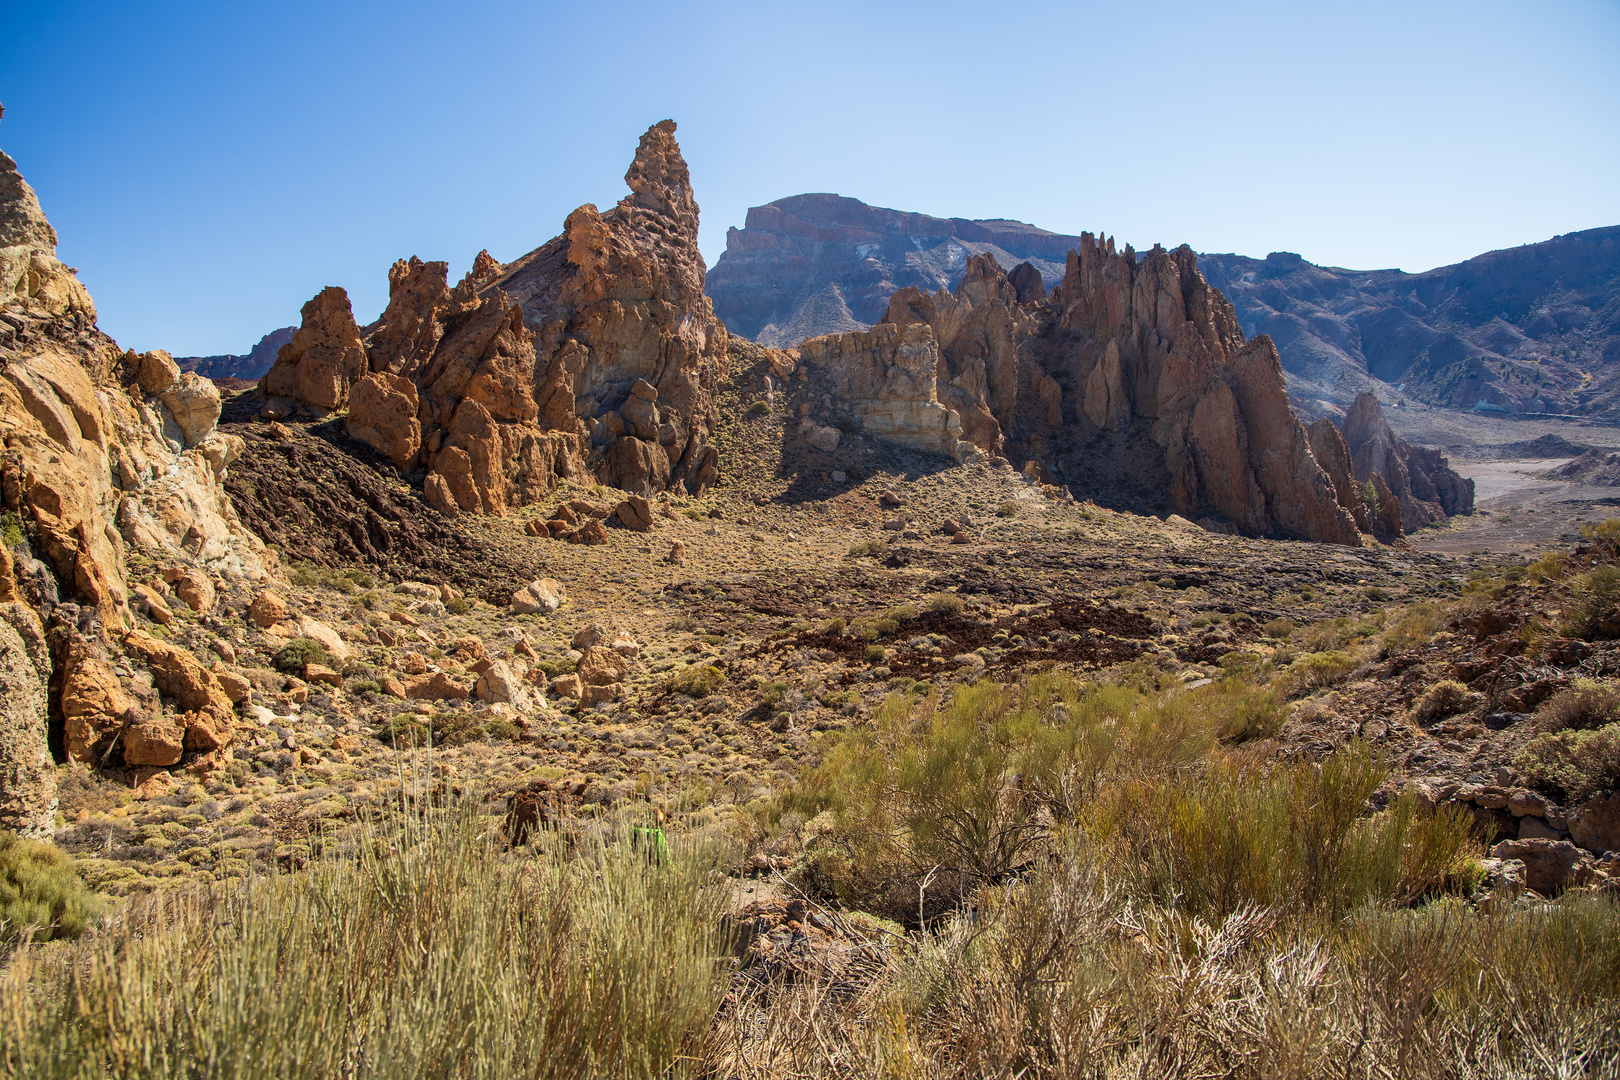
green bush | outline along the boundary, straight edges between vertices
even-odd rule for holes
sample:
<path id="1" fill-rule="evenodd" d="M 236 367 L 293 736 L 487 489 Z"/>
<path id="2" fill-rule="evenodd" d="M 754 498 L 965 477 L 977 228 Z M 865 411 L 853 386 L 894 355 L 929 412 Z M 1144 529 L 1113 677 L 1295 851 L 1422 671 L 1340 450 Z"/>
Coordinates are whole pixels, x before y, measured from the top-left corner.
<path id="1" fill-rule="evenodd" d="M 182 891 L 136 906 L 116 931 L 60 951 L 39 951 L 0 980 L 0 1075 L 36 1078 L 137 1076 L 262 1078 L 391 1077 L 489 1078 L 607 1076 L 654 1080 L 680 1075 L 723 999 L 723 880 L 717 872 L 720 854 L 673 835 L 656 862 L 596 832 L 561 838 L 543 831 L 534 844 L 512 853 L 476 806 L 415 809 L 386 824 L 363 824 L 341 853 L 315 857 L 306 872 L 271 876 L 227 889 Z"/>
<path id="2" fill-rule="evenodd" d="M 1009 500 L 1004 502 L 997 508 L 996 513 L 997 517 L 1007 518 L 1016 517 L 1019 512 L 1019 507 L 1016 501 Z"/>
<path id="3" fill-rule="evenodd" d="M 955 593 L 939 592 L 928 595 L 926 599 L 927 610 L 934 613 L 953 615 L 961 613 L 965 606 L 962 597 Z"/>
<path id="4" fill-rule="evenodd" d="M 537 661 L 536 666 L 546 675 L 549 680 L 554 680 L 561 676 L 573 673 L 576 669 L 576 664 L 572 659 L 564 658 L 551 658 Z"/>
<path id="5" fill-rule="evenodd" d="M 756 400 L 747 407 L 746 414 L 751 417 L 761 417 L 770 413 L 771 409 L 770 405 L 764 400 Z"/>
<path id="6" fill-rule="evenodd" d="M 1428 643 L 1439 630 L 1441 611 L 1437 604 L 1421 603 L 1407 608 L 1395 623 L 1385 631 L 1382 641 L 1382 651 L 1385 656 L 1395 655 Z"/>
<path id="7" fill-rule="evenodd" d="M 281 673 L 301 676 L 308 664 L 330 665 L 331 657 L 320 643 L 304 636 L 290 640 L 276 651 L 272 658 L 272 666 Z"/>
<path id="8" fill-rule="evenodd" d="M 694 664 L 677 673 L 668 680 L 667 689 L 671 692 L 693 698 L 704 698 L 712 694 L 728 680 L 720 669 L 713 665 L 698 665 Z"/>
<path id="9" fill-rule="evenodd" d="M 464 615 L 470 612 L 472 608 L 471 602 L 462 597 L 454 597 L 444 602 L 447 611 L 453 615 Z"/>
<path id="10" fill-rule="evenodd" d="M 101 901 L 83 882 L 68 855 L 53 844 L 23 838 L 8 832 L 0 832 L 0 942 L 13 942 L 30 930 L 33 942 L 78 937 L 102 911 Z"/>
<path id="11" fill-rule="evenodd" d="M 393 746 L 404 747 L 419 747 L 427 745 L 431 742 L 431 728 L 424 718 L 412 713 L 400 713 L 379 725 L 374 734 L 381 741 Z"/>
<path id="12" fill-rule="evenodd" d="M 1358 660 L 1349 653 L 1334 651 L 1312 653 L 1298 658 L 1279 676 L 1279 685 L 1286 697 L 1293 697 L 1334 685 L 1348 675 L 1357 666 Z"/>
<path id="13" fill-rule="evenodd" d="M 1136 890 L 1194 912 L 1227 915 L 1249 904 L 1323 914 L 1333 921 L 1369 900 L 1408 903 L 1462 883 L 1455 873 L 1472 847 L 1468 818 L 1458 807 L 1428 814 L 1410 792 L 1400 797 L 1382 814 L 1367 815 L 1365 803 L 1387 777 L 1387 767 L 1371 748 L 1359 742 L 1335 752 L 1320 764 L 1302 762 L 1264 771 L 1216 760 L 1203 774 L 1169 776 L 1161 782 L 1113 785 L 1087 807 L 1083 827 L 1094 842 L 1113 851 L 1116 871 L 1133 881 Z"/>
<path id="14" fill-rule="evenodd" d="M 887 651 L 885 647 L 875 644 L 871 644 L 866 647 L 864 654 L 865 661 L 869 664 L 882 664 L 887 658 Z"/>
<path id="15" fill-rule="evenodd" d="M 848 552 L 848 557 L 879 557 L 887 551 L 886 547 L 881 541 L 875 540 L 859 541 L 849 547 Z"/>
<path id="16" fill-rule="evenodd" d="M 1238 743 L 1273 737 L 1279 732 L 1287 717 L 1287 709 L 1270 688 L 1257 688 L 1239 679 L 1225 679 L 1194 692 L 1201 707 L 1207 710 L 1215 724 L 1216 733 L 1223 742 Z"/>
<path id="17" fill-rule="evenodd" d="M 1569 730 L 1539 734 L 1526 743 L 1514 760 L 1514 767 L 1531 786 L 1562 794 L 1572 800 L 1583 800 L 1606 790 L 1620 789 L 1620 722 L 1592 730 Z"/>
<path id="18" fill-rule="evenodd" d="M 1268 637 L 1275 639 L 1286 639 L 1292 634 L 1295 626 L 1294 622 L 1287 618 L 1277 618 L 1267 622 L 1262 628 L 1263 633 Z"/>
<path id="19" fill-rule="evenodd" d="M 1591 571 L 1576 583 L 1578 599 L 1564 619 L 1563 631 L 1566 635 L 1590 640 L 1598 636 L 1598 622 L 1604 612 L 1620 604 L 1620 567 L 1604 566 Z"/>

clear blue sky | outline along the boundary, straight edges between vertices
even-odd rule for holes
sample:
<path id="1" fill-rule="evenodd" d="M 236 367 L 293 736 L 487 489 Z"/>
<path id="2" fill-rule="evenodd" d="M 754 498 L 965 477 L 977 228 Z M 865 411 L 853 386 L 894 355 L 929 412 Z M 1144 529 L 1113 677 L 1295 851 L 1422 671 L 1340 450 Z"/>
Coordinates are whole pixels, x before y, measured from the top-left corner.
<path id="1" fill-rule="evenodd" d="M 327 283 L 347 287 L 364 322 L 385 305 L 387 266 L 400 256 L 448 259 L 458 276 L 481 246 L 506 261 L 553 237 L 573 206 L 617 201 L 638 135 L 657 119 L 675 117 L 702 211 L 704 253 L 711 266 L 748 207 L 802 191 L 834 191 L 886 206 L 947 216 L 1020 218 L 1057 231 L 1103 230 L 1140 247 L 1187 242 L 1200 251 L 1296 251 L 1318 263 L 1417 270 L 1573 230 L 1620 223 L 1620 2 L 1587 0 L 1433 3 L 938 3 L 478 4 L 263 2 L 157 3 L 0 0 L 0 145 L 16 158 L 62 236 L 61 253 L 94 293 L 104 328 L 125 345 L 191 354 L 243 352 Z"/>

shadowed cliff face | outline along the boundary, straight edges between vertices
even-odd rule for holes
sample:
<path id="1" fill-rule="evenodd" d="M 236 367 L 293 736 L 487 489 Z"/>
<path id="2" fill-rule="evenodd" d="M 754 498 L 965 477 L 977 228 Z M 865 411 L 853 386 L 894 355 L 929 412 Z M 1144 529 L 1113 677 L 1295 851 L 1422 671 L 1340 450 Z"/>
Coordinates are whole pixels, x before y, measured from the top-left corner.
<path id="1" fill-rule="evenodd" d="M 963 460 L 979 452 L 1010 456 L 1088 496 L 1170 510 L 1252 535 L 1290 536 L 1359 545 L 1357 521 L 1340 501 L 1334 482 L 1315 459 L 1306 432 L 1289 408 L 1279 360 L 1269 338 L 1245 341 L 1230 304 L 1202 278 L 1191 249 L 1155 250 L 1142 257 L 1086 234 L 1069 254 L 1062 283 L 1049 300 L 1017 283 L 1030 277 L 1028 266 L 1007 275 L 989 253 L 971 259 L 955 292 L 903 289 L 892 295 L 883 324 L 865 332 L 811 339 L 797 353 L 809 375 L 826 381 L 875 435 L 922 449 L 941 450 Z"/>
<path id="2" fill-rule="evenodd" d="M 868 206 L 858 200 L 830 194 L 804 194 L 749 209 L 744 229 L 730 228 L 724 254 L 709 274 L 708 289 L 717 313 L 731 331 L 773 347 L 791 347 L 812 336 L 865 328 L 881 320 L 893 293 L 909 287 L 929 293 L 959 284 L 972 257 L 989 252 L 1006 271 L 1023 261 L 1031 263 L 1037 289 L 1062 277 L 1065 255 L 1079 240 L 1011 220 L 944 219 Z"/>
<path id="3" fill-rule="evenodd" d="M 670 120 L 644 134 L 625 180 L 632 193 L 604 214 L 588 203 L 568 215 L 563 234 L 505 266 L 481 252 L 472 270 L 452 289 L 445 262 L 401 261 L 390 270 L 390 303 L 378 324 L 356 328 L 344 291 L 330 287 L 305 307 L 303 324 L 264 380 L 268 415 L 348 408 L 348 433 L 387 456 L 402 471 L 425 466 L 424 494 L 443 513 L 500 514 L 543 497 L 563 477 L 588 478 L 642 494 L 678 487 L 699 492 L 716 477 L 713 391 L 724 375 L 727 335 L 704 293 L 704 268 L 697 245 L 698 209 Z"/>

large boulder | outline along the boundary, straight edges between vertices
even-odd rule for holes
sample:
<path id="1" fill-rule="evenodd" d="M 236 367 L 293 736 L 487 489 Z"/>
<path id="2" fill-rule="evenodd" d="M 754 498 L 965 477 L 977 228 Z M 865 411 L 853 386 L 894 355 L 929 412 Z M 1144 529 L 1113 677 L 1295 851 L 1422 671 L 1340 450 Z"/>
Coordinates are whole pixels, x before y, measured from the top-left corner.
<path id="1" fill-rule="evenodd" d="M 1591 799 L 1568 814 L 1569 831 L 1572 839 L 1582 847 L 1599 854 L 1611 851 L 1620 851 L 1620 792 L 1614 792 Z"/>
<path id="2" fill-rule="evenodd" d="M 351 437 L 370 446 L 389 459 L 397 468 L 405 469 L 414 464 L 421 446 L 421 426 L 418 416 L 419 399 L 415 384 L 400 376 L 379 372 L 363 377 L 351 387 L 349 412 L 346 421 L 346 430 Z"/>
<path id="3" fill-rule="evenodd" d="M 1553 896 L 1572 886 L 1584 884 L 1594 878 L 1591 856 L 1569 841 L 1542 839 L 1503 840 L 1494 846 L 1490 853 L 1493 858 L 1521 860 L 1525 867 L 1525 883 L 1534 891 L 1544 896 Z"/>

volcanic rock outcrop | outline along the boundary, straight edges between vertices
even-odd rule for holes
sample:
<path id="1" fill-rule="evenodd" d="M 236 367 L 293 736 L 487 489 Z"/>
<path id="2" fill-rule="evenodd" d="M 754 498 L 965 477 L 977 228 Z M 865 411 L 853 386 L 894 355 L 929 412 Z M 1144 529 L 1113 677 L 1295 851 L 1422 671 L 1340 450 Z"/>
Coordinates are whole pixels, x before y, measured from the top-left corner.
<path id="1" fill-rule="evenodd" d="M 633 193 L 604 214 L 588 204 L 568 215 L 564 233 L 505 267 L 482 252 L 471 272 L 452 289 L 445 262 L 399 261 L 390 272 L 390 303 L 380 321 L 364 331 L 364 350 L 341 290 L 328 289 L 306 306 L 304 323 L 263 383 L 271 414 L 280 395 L 313 411 L 348 406 L 347 431 L 402 469 L 424 466 L 423 495 L 441 512 L 499 514 L 543 497 L 562 477 L 589 478 L 644 495 L 678 486 L 699 492 L 716 478 L 714 389 L 725 373 L 727 335 L 704 292 L 704 266 L 697 245 L 698 210 L 670 120 L 645 133 L 625 180 Z"/>
<path id="2" fill-rule="evenodd" d="M 1086 234 L 1069 256 L 1063 283 L 1048 302 L 1018 286 L 989 253 L 972 258 L 955 293 L 900 290 L 892 296 L 883 323 L 869 331 L 808 340 L 797 355 L 815 377 L 827 383 L 872 434 L 911 446 L 963 455 L 951 440 L 1035 463 L 1038 475 L 1056 475 L 1084 490 L 1131 477 L 1139 497 L 1191 518 L 1215 518 L 1251 535 L 1294 536 L 1352 545 L 1361 543 L 1357 520 L 1339 501 L 1334 482 L 1313 455 L 1308 435 L 1289 408 L 1279 360 L 1268 338 L 1245 341 L 1230 304 L 1203 280 L 1190 249 L 1154 250 L 1142 258 Z"/>
<path id="3" fill-rule="evenodd" d="M 263 577 L 263 544 L 242 528 L 219 481 L 241 450 L 241 440 L 216 432 L 221 400 L 210 382 L 180 369 L 166 353 L 126 353 L 95 326 L 95 307 L 73 271 L 55 258 L 56 236 L 11 158 L 0 153 L 0 437 L 0 497 L 24 535 L 0 561 L 0 614 L 15 634 L 0 634 L 0 669 L 9 688 L 7 724 L 35 713 L 33 675 L 54 694 L 62 715 L 82 732 L 81 756 L 99 761 L 129 717 L 114 659 L 128 671 L 149 666 L 146 656 L 124 653 L 134 624 L 128 555 L 138 552 L 148 564 L 224 579 Z M 48 779 L 28 779 L 38 754 L 27 748 L 20 759 L 0 764 L 0 818 L 37 821 L 50 797 Z"/>
<path id="4" fill-rule="evenodd" d="M 1442 520 L 1449 516 L 1474 512 L 1474 480 L 1462 477 L 1451 468 L 1447 459 L 1434 449 L 1414 446 L 1397 438 L 1387 423 L 1378 399 L 1372 394 L 1361 394 L 1355 399 L 1340 425 L 1352 457 L 1358 482 L 1383 482 L 1398 501 L 1402 526 L 1407 533 Z"/>

